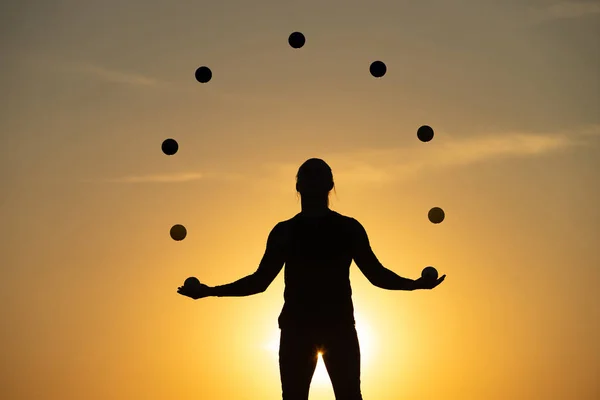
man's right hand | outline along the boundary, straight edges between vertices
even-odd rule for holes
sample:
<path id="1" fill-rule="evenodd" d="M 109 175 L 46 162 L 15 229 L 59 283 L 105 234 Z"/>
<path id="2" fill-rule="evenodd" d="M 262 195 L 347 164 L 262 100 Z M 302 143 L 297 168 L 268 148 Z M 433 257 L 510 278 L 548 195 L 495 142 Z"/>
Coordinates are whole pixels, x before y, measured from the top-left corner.
<path id="1" fill-rule="evenodd" d="M 446 275 L 444 275 L 437 279 L 428 279 L 421 277 L 414 281 L 413 288 L 413 290 L 421 289 L 425 289 L 429 290 L 435 288 L 445 280 Z"/>
<path id="2" fill-rule="evenodd" d="M 202 298 L 207 297 L 212 295 L 212 288 L 204 284 L 200 283 L 199 285 L 187 286 L 182 286 L 177 289 L 177 292 L 182 295 L 189 297 L 195 300 Z"/>

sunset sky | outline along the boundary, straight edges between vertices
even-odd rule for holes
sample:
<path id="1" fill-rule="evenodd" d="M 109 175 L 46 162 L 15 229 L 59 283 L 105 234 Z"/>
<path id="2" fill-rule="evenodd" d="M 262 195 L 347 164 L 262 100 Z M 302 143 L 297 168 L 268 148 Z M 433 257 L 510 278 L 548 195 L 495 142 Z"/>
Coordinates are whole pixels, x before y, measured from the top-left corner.
<path id="1" fill-rule="evenodd" d="M 433 265 L 448 279 L 434 291 L 400 292 L 375 288 L 352 264 L 351 277 L 362 360 L 362 391 L 365 400 L 592 400 L 600 398 L 600 83 L 600 2 L 539 0 L 347 0 L 91 1 L 15 0 L 0 4 L 0 116 L 1 152 L 0 331 L 0 398 L 8 400 L 280 400 L 277 318 L 283 304 L 283 273 L 261 294 L 243 298 L 210 298 L 194 301 L 175 292 L 189 275 L 210 286 L 232 282 L 257 270 L 271 228 L 301 211 L 294 185 L 297 168 L 309 157 L 323 158 L 332 168 L 337 192 L 331 195 L 331 209 L 361 221 L 382 264 L 400 275 L 416 279 L 424 266 Z M 321 359 L 313 379 L 310 400 L 334 400 L 333 390 Z M 203 85 L 194 80 L 194 71 L 203 64 L 213 69 L 213 80 Z M 446 211 L 446 220 L 437 226 L 427 221 L 427 211 L 437 205 Z M 377 59 L 387 63 L 387 74 L 379 80 L 369 74 L 369 64 Z M 417 127 L 427 124 L 435 130 L 434 140 L 424 144 L 416 138 Z M 168 236 L 172 224 L 186 225 L 188 238 L 177 243 Z M 307 36 L 304 48 L 293 50 L 286 41 L 294 30 Z M 165 138 L 177 139 L 180 151 L 170 158 L 160 151 Z"/>

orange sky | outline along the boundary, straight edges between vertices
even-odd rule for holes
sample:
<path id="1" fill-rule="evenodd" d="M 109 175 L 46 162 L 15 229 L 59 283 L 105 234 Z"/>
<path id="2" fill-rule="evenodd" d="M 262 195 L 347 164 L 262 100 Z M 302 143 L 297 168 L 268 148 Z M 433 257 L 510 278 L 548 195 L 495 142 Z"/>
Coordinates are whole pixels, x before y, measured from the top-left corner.
<path id="1" fill-rule="evenodd" d="M 489 0 L 244 2 L 116 1 L 27 1 L 0 5 L 2 57 L 0 112 L 2 194 L 0 205 L 4 234 L 0 243 L 1 343 L 0 398 L 13 400 L 280 399 L 277 317 L 283 304 L 283 273 L 266 292 L 252 297 L 190 300 L 175 293 L 185 278 L 195 276 L 208 285 L 227 284 L 256 270 L 272 227 L 301 210 L 294 191 L 294 176 L 301 163 L 312 156 L 325 159 L 333 169 L 337 195 L 332 194 L 331 209 L 360 220 L 369 234 L 374 251 L 385 267 L 412 279 L 428 264 L 449 276 L 435 291 L 395 292 L 374 288 L 353 264 L 351 276 L 358 331 L 363 351 L 363 393 L 365 400 L 590 400 L 600 398 L 600 316 L 598 239 L 600 235 L 600 78 L 600 6 L 597 1 Z M 321 361 L 311 391 L 311 400 L 335 398 Z M 213 80 L 203 86 L 194 80 L 194 70 L 202 64 L 212 68 Z M 160 143 L 169 136 L 179 141 L 180 151 L 171 158 L 161 153 Z M 373 60 L 384 60 L 389 70 L 381 80 L 369 76 L 368 67 Z M 169 227 L 180 222 L 188 228 L 188 237 L 180 243 L 169 239 Z M 436 205 L 446 210 L 446 220 L 438 226 L 427 222 L 427 211 Z M 419 143 L 415 130 L 425 123 L 436 129 L 434 141 Z M 293 30 L 306 34 L 306 47 L 293 51 L 286 42 Z"/>

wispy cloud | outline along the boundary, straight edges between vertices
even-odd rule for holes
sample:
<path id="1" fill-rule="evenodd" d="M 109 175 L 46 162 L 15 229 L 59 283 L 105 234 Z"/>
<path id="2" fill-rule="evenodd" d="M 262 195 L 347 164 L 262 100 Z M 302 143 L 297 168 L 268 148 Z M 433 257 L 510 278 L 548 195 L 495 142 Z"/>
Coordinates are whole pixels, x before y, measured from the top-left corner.
<path id="1" fill-rule="evenodd" d="M 137 86 L 155 86 L 159 84 L 158 80 L 138 73 L 118 71 L 91 64 L 73 64 L 72 68 L 80 72 L 96 76 L 98 78 L 108 82 L 119 83 Z"/>
<path id="2" fill-rule="evenodd" d="M 102 182 L 111 183 L 136 184 L 149 183 L 183 183 L 201 180 L 219 179 L 224 180 L 232 180 L 239 179 L 243 176 L 241 174 L 220 172 L 208 172 L 204 173 L 194 172 L 177 172 L 179 173 L 161 174 L 149 174 L 129 175 L 101 180 Z M 88 180 L 89 183 L 94 180 Z"/>
<path id="3" fill-rule="evenodd" d="M 195 66 L 191 65 L 185 76 L 173 76 L 169 79 L 149 76 L 139 72 L 115 68 L 110 68 L 100 62 L 89 62 L 78 60 L 63 59 L 55 56 L 41 53 L 25 53 L 20 56 L 31 68 L 43 68 L 45 73 L 52 70 L 61 74 L 78 75 L 105 82 L 124 85 L 132 87 L 158 89 L 163 91 L 194 95 L 201 92 L 203 97 L 210 96 L 210 100 L 216 100 L 227 104 L 236 103 L 255 105 L 259 103 L 274 105 L 281 105 L 281 99 L 277 92 L 270 91 L 252 92 L 247 93 L 242 90 L 226 88 L 209 84 L 205 85 L 197 82 L 194 76 Z"/>
<path id="4" fill-rule="evenodd" d="M 108 179 L 106 179 L 106 182 L 117 183 L 175 183 L 195 181 L 203 178 L 203 174 L 199 173 L 177 173 L 175 174 L 160 174 L 138 175 L 131 175 Z"/>
<path id="5" fill-rule="evenodd" d="M 539 22 L 554 20 L 579 18 L 591 15 L 596 15 L 600 14 L 600 2 L 596 1 L 558 1 L 536 9 L 532 11 L 535 19 Z"/>
<path id="6" fill-rule="evenodd" d="M 25 52 L 20 55 L 20 59 L 30 67 L 43 68 L 46 73 L 50 70 L 63 73 L 85 75 L 103 81 L 127 85 L 148 87 L 159 86 L 163 86 L 167 84 L 159 79 L 134 71 L 130 71 L 117 68 L 111 68 L 101 63 L 78 60 L 67 59 L 51 54 L 36 52 Z"/>
<path id="7" fill-rule="evenodd" d="M 379 149 L 367 149 L 351 152 L 315 155 L 326 160 L 331 166 L 338 181 L 362 183 L 383 183 L 410 178 L 422 173 L 438 170 L 471 166 L 492 161 L 507 160 L 516 158 L 537 157 L 588 144 L 594 137 L 600 137 L 600 126 L 590 126 L 576 132 L 540 133 L 505 132 L 474 137 L 460 138 L 442 133 L 428 143 L 417 143 L 413 146 Z M 275 166 L 277 176 L 294 176 L 300 164 L 284 163 Z"/>
<path id="8" fill-rule="evenodd" d="M 414 145 L 403 147 L 362 149 L 350 152 L 306 155 L 308 157 L 320 157 L 327 161 L 333 169 L 337 182 L 364 184 L 379 184 L 408 179 L 435 171 L 476 166 L 484 163 L 505 160 L 510 162 L 518 158 L 542 157 L 570 149 L 593 144 L 600 138 L 600 125 L 593 125 L 570 132 L 538 133 L 516 132 L 502 132 L 470 137 L 460 137 L 441 132 L 436 133 L 434 140 L 428 143 L 421 143 L 416 140 Z M 163 174 L 134 174 L 101 180 L 101 182 L 128 184 L 160 184 L 167 183 L 172 184 L 214 179 L 235 181 L 247 178 L 243 173 L 219 171 L 215 172 L 182 172 Z M 264 164 L 252 178 L 254 182 L 263 182 L 272 185 L 273 179 L 281 183 L 282 190 L 290 191 L 289 182 L 295 175 L 303 159 L 292 162 Z M 89 179 L 87 182 L 99 182 Z"/>

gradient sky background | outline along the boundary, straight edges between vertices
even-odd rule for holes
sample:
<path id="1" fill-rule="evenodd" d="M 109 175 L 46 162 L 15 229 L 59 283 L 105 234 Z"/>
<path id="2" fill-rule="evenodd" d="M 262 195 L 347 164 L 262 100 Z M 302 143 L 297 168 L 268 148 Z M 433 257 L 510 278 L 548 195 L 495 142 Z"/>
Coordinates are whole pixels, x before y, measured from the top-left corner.
<path id="1" fill-rule="evenodd" d="M 600 218 L 600 1 L 467 0 L 369 1 L 43 1 L 3 1 L 0 7 L 1 46 L 0 103 L 2 240 L 0 244 L 1 345 L 0 397 L 9 400 L 280 399 L 277 317 L 283 304 L 283 273 L 264 294 L 243 298 L 212 298 L 195 301 L 177 295 L 176 288 L 192 274 L 208 285 L 227 284 L 256 270 L 272 226 L 301 210 L 294 191 L 295 172 L 308 157 L 324 158 L 333 169 L 337 195 L 332 194 L 332 209 L 358 219 L 366 227 L 375 253 L 388 269 L 415 279 L 426 264 L 449 276 L 436 291 L 394 292 L 373 287 L 353 264 L 351 271 L 357 324 L 363 350 L 363 393 L 365 400 L 590 400 L 600 398 L 600 298 L 598 294 Z M 334 399 L 330 383 L 319 360 L 310 400 Z M 293 30 L 305 33 L 308 42 L 300 51 L 289 48 L 286 38 Z M 211 67 L 214 79 L 205 86 L 194 81 L 194 70 L 202 64 Z M 170 158 L 161 153 L 160 143 L 170 136 L 180 143 L 180 153 Z M 447 220 L 436 226 L 427 221 L 427 211 L 436 205 L 445 209 Z M 434 141 L 419 143 L 415 130 L 425 123 L 436 129 Z M 368 73 L 373 60 L 385 61 L 389 73 L 379 81 Z M 179 222 L 189 229 L 183 242 L 170 240 L 169 227 Z"/>

